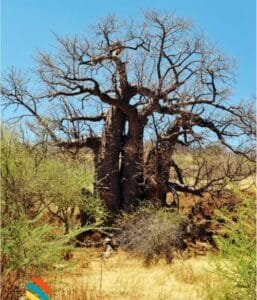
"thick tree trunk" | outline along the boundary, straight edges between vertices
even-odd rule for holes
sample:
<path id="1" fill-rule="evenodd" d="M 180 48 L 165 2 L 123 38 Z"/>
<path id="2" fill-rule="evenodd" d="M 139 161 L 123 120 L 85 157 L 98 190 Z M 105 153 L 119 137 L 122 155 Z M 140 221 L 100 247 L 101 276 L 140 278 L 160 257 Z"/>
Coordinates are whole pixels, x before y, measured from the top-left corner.
<path id="1" fill-rule="evenodd" d="M 145 168 L 146 184 L 147 185 L 146 190 L 147 199 L 162 202 L 160 203 L 165 204 L 166 198 L 167 189 L 166 184 L 169 179 L 170 161 L 171 156 L 171 152 L 168 145 L 161 143 L 157 143 L 157 145 L 150 151 L 147 159 Z"/>
<path id="2" fill-rule="evenodd" d="M 119 209 L 121 205 L 120 201 L 121 197 L 120 174 L 119 162 L 120 154 L 121 149 L 123 141 L 123 135 L 125 123 L 125 116 L 121 110 L 115 107 L 111 107 L 107 115 L 100 149 L 99 154 L 97 165 L 97 189 L 99 198 L 102 200 L 105 206 L 109 212 L 114 213 Z"/>
<path id="3" fill-rule="evenodd" d="M 145 165 L 146 190 L 146 198 L 150 200 L 157 201 L 161 202 L 162 205 L 166 205 L 167 185 L 168 180 L 169 182 L 170 166 L 170 162 L 175 149 L 176 142 L 177 138 L 177 135 L 175 135 L 169 140 L 163 139 L 156 143 L 155 148 L 151 149 L 148 155 Z"/>
<path id="4" fill-rule="evenodd" d="M 128 211 L 134 208 L 142 198 L 144 194 L 144 175 L 143 148 L 143 144 L 144 122 L 137 117 L 129 120 L 129 128 L 128 132 L 123 149 L 121 172 L 122 178 L 121 182 L 122 186 L 122 208 Z"/>

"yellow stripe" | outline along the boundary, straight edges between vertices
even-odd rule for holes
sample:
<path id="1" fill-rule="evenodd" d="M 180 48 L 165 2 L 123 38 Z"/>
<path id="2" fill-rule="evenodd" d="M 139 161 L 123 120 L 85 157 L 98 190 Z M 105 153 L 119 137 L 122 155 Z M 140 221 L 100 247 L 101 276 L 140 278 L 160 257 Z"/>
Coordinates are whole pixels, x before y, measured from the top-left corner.
<path id="1" fill-rule="evenodd" d="M 32 293 L 28 291 L 26 291 L 26 296 L 31 300 L 40 300 L 40 298 L 39 298 L 35 295 Z"/>

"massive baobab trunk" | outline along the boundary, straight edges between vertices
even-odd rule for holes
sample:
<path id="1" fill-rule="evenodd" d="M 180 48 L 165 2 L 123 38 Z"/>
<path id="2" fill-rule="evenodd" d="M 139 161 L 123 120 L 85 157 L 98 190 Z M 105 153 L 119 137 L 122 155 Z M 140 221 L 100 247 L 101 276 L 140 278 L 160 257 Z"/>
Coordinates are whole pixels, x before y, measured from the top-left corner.
<path id="1" fill-rule="evenodd" d="M 123 149 L 121 171 L 122 181 L 121 179 L 122 193 L 122 205 L 123 209 L 127 210 L 131 209 L 138 204 L 138 201 L 142 199 L 144 192 L 144 177 L 143 170 L 144 166 L 143 157 L 143 138 L 144 128 L 145 124 L 137 117 L 129 120 L 129 126 L 128 133 L 126 137 L 125 142 Z"/>
<path id="2" fill-rule="evenodd" d="M 106 121 L 102 138 L 101 148 L 99 153 L 97 171 L 97 188 L 99 197 L 103 202 L 108 210 L 112 212 L 117 211 L 120 207 L 121 192 L 120 177 L 119 160 L 121 148 L 123 141 L 123 134 L 125 122 L 125 117 L 121 110 L 115 107 L 111 107 L 107 114 Z"/>

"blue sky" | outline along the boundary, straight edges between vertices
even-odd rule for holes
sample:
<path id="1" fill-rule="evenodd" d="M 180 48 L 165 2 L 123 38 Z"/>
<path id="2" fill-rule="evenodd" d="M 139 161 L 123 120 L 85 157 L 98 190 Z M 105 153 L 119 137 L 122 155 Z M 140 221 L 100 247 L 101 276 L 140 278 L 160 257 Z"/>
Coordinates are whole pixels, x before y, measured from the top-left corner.
<path id="1" fill-rule="evenodd" d="M 33 57 L 38 49 L 48 50 L 55 44 L 51 30 L 61 35 L 77 33 L 83 33 L 87 27 L 111 12 L 123 17 L 140 18 L 140 11 L 151 8 L 174 12 L 181 16 L 191 20 L 206 33 L 207 37 L 226 53 L 237 60 L 237 81 L 234 96 L 237 100 L 243 98 L 250 98 L 255 92 L 255 16 L 256 12 L 255 5 L 255 0 L 242 1 L 238 0 L 217 0 L 213 1 L 201 0 L 128 0 L 37 0 L 2 0 L 2 30 L 1 57 L 2 71 L 4 72 L 12 65 L 24 69 L 33 67 Z"/>

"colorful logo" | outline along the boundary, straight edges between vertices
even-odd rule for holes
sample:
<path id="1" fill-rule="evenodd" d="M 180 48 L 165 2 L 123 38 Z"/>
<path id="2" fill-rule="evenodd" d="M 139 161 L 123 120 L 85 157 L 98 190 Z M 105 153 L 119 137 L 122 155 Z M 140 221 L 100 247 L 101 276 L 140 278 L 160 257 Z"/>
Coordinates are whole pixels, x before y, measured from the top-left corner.
<path id="1" fill-rule="evenodd" d="M 39 278 L 31 278 L 31 279 L 26 285 L 26 297 L 31 300 L 50 300 L 51 289 L 49 287 L 46 283 Z"/>

